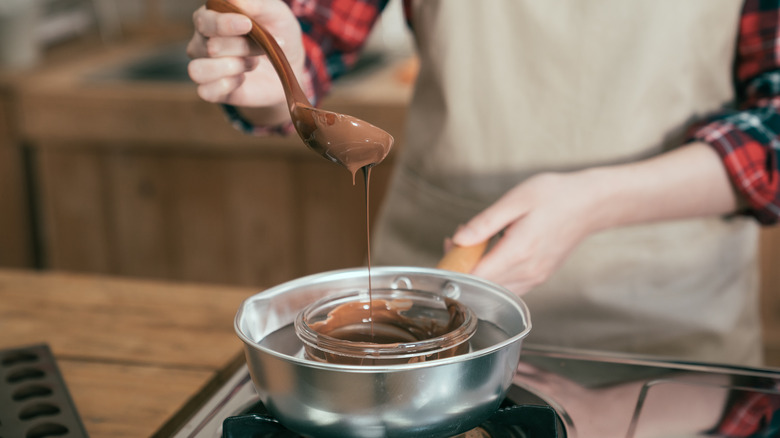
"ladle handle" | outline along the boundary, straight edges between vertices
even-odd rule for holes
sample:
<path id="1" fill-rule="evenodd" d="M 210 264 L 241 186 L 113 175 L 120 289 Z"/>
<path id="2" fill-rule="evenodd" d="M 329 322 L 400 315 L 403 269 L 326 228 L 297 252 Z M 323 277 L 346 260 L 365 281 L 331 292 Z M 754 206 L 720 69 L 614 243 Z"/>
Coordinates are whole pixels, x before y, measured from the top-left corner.
<path id="1" fill-rule="evenodd" d="M 487 240 L 472 246 L 453 246 L 438 263 L 437 268 L 462 273 L 470 273 L 482 257 L 488 245 Z"/>
<path id="2" fill-rule="evenodd" d="M 217 12 L 235 13 L 247 16 L 252 23 L 252 28 L 248 36 L 264 50 L 276 71 L 282 83 L 285 93 L 288 105 L 291 111 L 295 104 L 303 104 L 311 107 L 311 104 L 297 81 L 296 77 L 284 53 L 277 43 L 273 36 L 268 32 L 245 12 L 240 8 L 230 3 L 226 0 L 207 0 L 206 5 L 207 9 L 213 10 Z"/>

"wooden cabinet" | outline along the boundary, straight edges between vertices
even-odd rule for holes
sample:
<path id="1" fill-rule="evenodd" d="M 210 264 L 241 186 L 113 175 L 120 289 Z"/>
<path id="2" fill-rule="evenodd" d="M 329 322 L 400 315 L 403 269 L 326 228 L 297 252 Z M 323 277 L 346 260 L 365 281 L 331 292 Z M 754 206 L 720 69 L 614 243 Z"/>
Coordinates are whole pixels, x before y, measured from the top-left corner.
<path id="1" fill-rule="evenodd" d="M 276 156 L 263 153 L 261 141 L 256 150 L 230 151 L 142 148 L 40 146 L 36 148 L 47 265 L 55 269 L 154 278 L 261 286 L 274 284 L 309 273 L 361 265 L 365 257 L 365 208 L 362 182 L 352 186 L 349 172 L 319 158 Z M 375 167 L 372 180 L 372 206 L 379 205 L 389 174 L 390 162 Z"/>
<path id="2" fill-rule="evenodd" d="M 366 253 L 364 188 L 360 179 L 354 187 L 349 172 L 309 151 L 297 137 L 256 137 L 240 133 L 231 126 L 218 106 L 201 101 L 192 82 L 136 82 L 84 80 L 99 65 L 132 58 L 132 54 L 110 53 L 100 60 L 66 67 L 29 79 L 20 92 L 20 111 L 23 116 L 22 129 L 32 151 L 45 264 L 46 268 L 150 278 L 245 285 L 264 287 L 314 272 L 363 265 Z M 394 80 L 391 66 L 339 84 L 323 106 L 367 120 L 391 132 L 401 148 L 405 109 L 410 87 Z M 373 219 L 392 170 L 392 157 L 373 169 L 371 186 Z"/>
<path id="3" fill-rule="evenodd" d="M 17 134 L 17 115 L 14 110 L 12 86 L 0 82 L 0 267 L 33 267 L 35 263 L 32 228 L 28 199 L 29 189 L 27 185 L 25 159 L 20 138 Z"/>
<path id="4" fill-rule="evenodd" d="M 780 227 L 762 228 L 761 235 L 761 308 L 764 327 L 766 362 L 780 368 Z"/>

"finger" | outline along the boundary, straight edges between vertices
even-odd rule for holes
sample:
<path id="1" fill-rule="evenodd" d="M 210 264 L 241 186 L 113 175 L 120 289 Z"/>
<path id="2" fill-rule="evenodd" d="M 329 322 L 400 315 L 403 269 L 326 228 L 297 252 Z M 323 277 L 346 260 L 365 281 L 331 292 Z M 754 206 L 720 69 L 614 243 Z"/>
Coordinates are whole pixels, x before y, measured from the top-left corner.
<path id="1" fill-rule="evenodd" d="M 197 90 L 199 97 L 205 101 L 213 103 L 229 103 L 231 95 L 243 84 L 244 79 L 244 75 L 237 75 L 239 76 L 225 77 L 218 80 L 200 85 Z"/>
<path id="2" fill-rule="evenodd" d="M 496 282 L 504 282 L 506 271 L 512 271 L 512 278 L 518 278 L 518 269 L 522 269 L 522 265 L 525 260 L 523 248 L 510 248 L 506 235 L 504 238 L 498 240 L 488 252 L 484 255 L 480 261 L 474 268 L 472 273 L 481 277 L 489 279 Z"/>
<path id="3" fill-rule="evenodd" d="M 206 44 L 206 52 L 209 57 L 226 57 L 224 56 L 238 57 L 259 56 L 265 53 L 258 45 L 252 42 L 246 37 L 239 36 L 237 37 L 217 37 L 209 38 Z"/>
<path id="4" fill-rule="evenodd" d="M 488 239 L 497 234 L 513 222 L 524 216 L 527 212 L 527 206 L 514 191 L 511 191 L 495 203 L 478 214 L 456 231 L 452 238 L 455 244 L 466 246 L 471 246 Z"/>
<path id="5" fill-rule="evenodd" d="M 525 222 L 519 222 L 509 227 L 503 237 L 485 254 L 472 273 L 476 275 L 507 287 L 515 293 L 521 295 L 529 291 L 534 287 L 543 282 L 545 273 L 539 260 L 539 250 L 536 246 L 537 240 L 527 238 L 529 232 Z"/>
<path id="6" fill-rule="evenodd" d="M 257 66 L 258 60 L 254 58 L 229 57 L 223 58 L 204 58 L 192 60 L 188 65 L 188 73 L 193 82 L 200 84 L 204 84 L 216 81 L 226 77 L 237 76 L 252 70 Z"/>
<path id="7" fill-rule="evenodd" d="M 252 29 L 252 23 L 250 19 L 244 15 L 232 13 L 221 13 L 203 8 L 199 8 L 193 16 L 193 20 L 196 31 L 205 37 L 224 37 L 245 35 Z"/>
<path id="8" fill-rule="evenodd" d="M 193 36 L 189 42 L 186 48 L 186 53 L 190 59 L 194 59 L 206 57 L 208 56 L 206 45 L 208 40 L 196 31 Z"/>
<path id="9" fill-rule="evenodd" d="M 221 14 L 201 7 L 193 13 L 193 21 L 195 28 L 194 34 L 187 47 L 187 54 L 192 59 L 212 56 L 246 56 L 252 54 L 260 54 L 259 50 L 249 50 L 249 43 L 239 36 L 247 34 L 252 26 L 251 22 L 247 17 L 237 14 Z M 229 39 L 222 42 L 220 37 Z"/>
<path id="10" fill-rule="evenodd" d="M 208 57 L 212 58 L 229 56 L 236 57 L 260 56 L 266 54 L 258 45 L 253 43 L 247 38 L 242 36 L 232 37 L 215 37 L 207 38 L 196 32 L 188 44 L 186 51 L 190 59 L 204 58 Z"/>
<path id="11" fill-rule="evenodd" d="M 254 0 L 229 0 L 234 4 L 240 8 L 254 20 L 272 34 L 277 43 L 284 50 L 289 42 L 285 40 L 285 36 L 291 36 L 289 33 L 289 27 L 291 22 L 297 21 L 288 4 L 283 1 L 277 0 L 256 1 Z M 290 43 L 295 43 L 295 40 Z"/>
<path id="12" fill-rule="evenodd" d="M 506 263 L 499 266 L 494 263 L 484 259 L 474 270 L 472 274 L 502 286 L 519 296 L 521 296 L 529 292 L 546 281 L 548 275 L 540 267 L 533 264 L 520 264 Z"/>
<path id="13" fill-rule="evenodd" d="M 271 1 L 241 0 L 231 0 L 230 3 L 232 3 L 250 16 L 261 25 L 267 26 L 272 24 L 282 16 L 286 14 L 290 14 L 290 8 L 285 2 L 277 0 Z"/>
<path id="14" fill-rule="evenodd" d="M 443 253 L 447 253 L 448 252 L 454 247 L 454 243 L 453 243 L 451 238 L 447 237 L 445 237 L 443 244 Z"/>

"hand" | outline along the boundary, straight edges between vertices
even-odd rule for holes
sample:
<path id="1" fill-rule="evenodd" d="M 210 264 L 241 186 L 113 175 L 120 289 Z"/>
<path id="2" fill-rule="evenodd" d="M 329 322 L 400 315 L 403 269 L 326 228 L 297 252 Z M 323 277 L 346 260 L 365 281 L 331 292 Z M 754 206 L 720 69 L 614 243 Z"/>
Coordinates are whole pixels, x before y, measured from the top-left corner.
<path id="1" fill-rule="evenodd" d="M 691 143 L 660 155 L 636 162 L 586 169 L 578 172 L 539 174 L 516 186 L 495 203 L 472 219 L 453 236 L 454 243 L 465 246 L 474 245 L 504 231 L 503 236 L 474 269 L 472 273 L 502 285 L 521 295 L 543 282 L 559 267 L 574 248 L 587 236 L 597 231 L 634 224 L 734 213 L 739 199 L 719 156 L 710 146 L 702 143 Z"/>
<path id="2" fill-rule="evenodd" d="M 245 36 L 251 30 L 252 24 L 248 18 L 239 14 L 223 13 L 207 10 L 204 5 L 193 14 L 195 32 L 187 48 L 188 56 L 193 59 L 188 68 L 190 78 L 198 85 L 198 94 L 204 101 L 250 107 L 265 107 L 284 105 L 285 99 L 281 84 L 274 69 L 259 47 Z M 292 67 L 299 76 L 303 72 L 305 59 L 300 25 L 290 9 L 281 0 L 231 0 L 234 4 L 242 9 L 272 34 L 284 51 Z"/>
<path id="3" fill-rule="evenodd" d="M 557 174 L 549 173 L 535 176 L 516 186 L 495 203 L 472 219 L 453 236 L 453 241 L 459 245 L 471 245 L 504 231 L 503 235 L 472 271 L 476 275 L 500 284 L 521 295 L 543 282 L 550 276 L 582 239 L 594 229 L 590 211 L 595 209 L 590 200 L 588 177 L 585 173 Z"/>

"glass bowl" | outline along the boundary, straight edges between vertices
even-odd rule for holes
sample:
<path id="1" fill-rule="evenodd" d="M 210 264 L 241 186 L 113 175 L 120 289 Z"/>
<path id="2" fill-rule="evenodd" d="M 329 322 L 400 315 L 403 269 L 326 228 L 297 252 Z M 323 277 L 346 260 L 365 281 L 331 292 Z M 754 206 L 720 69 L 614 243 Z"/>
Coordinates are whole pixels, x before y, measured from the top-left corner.
<path id="1" fill-rule="evenodd" d="M 370 294 L 366 291 L 355 290 L 329 295 L 307 306 L 297 315 L 294 324 L 296 334 L 303 344 L 306 358 L 314 361 L 354 365 L 383 365 L 423 362 L 469 353 L 469 340 L 474 335 L 478 321 L 473 311 L 461 302 L 435 293 L 417 290 L 373 289 Z"/>

